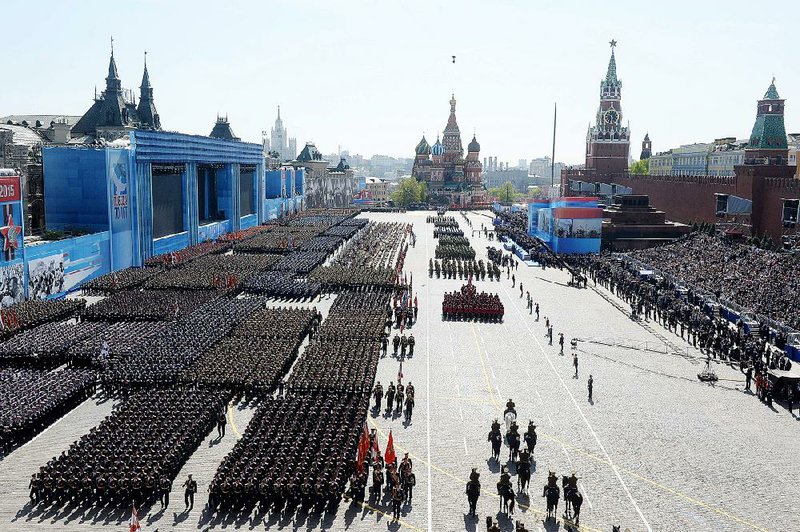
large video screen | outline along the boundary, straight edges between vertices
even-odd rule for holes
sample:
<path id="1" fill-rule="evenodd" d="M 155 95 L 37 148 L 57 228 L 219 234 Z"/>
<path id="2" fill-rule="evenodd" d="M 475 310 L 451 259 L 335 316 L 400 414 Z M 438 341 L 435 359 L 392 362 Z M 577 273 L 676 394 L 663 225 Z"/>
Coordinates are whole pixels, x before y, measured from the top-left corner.
<path id="1" fill-rule="evenodd" d="M 178 173 L 154 173 L 152 179 L 153 226 L 153 238 L 184 232 L 183 211 L 184 201 L 182 187 L 182 175 Z"/>
<path id="2" fill-rule="evenodd" d="M 256 213 L 255 212 L 254 199 L 254 179 L 255 169 L 253 168 L 242 167 L 240 171 L 239 189 L 241 214 L 242 216 Z"/>

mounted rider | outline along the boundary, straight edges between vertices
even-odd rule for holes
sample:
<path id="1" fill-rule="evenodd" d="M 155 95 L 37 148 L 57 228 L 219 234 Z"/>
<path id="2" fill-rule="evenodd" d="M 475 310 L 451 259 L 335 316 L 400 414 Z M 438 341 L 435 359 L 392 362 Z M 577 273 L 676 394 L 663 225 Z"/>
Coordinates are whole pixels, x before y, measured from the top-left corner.
<path id="1" fill-rule="evenodd" d="M 507 413 L 511 412 L 516 418 L 517 414 L 514 401 L 511 399 L 509 399 L 506 404 L 506 408 L 503 413 L 504 417 Z"/>
<path id="2" fill-rule="evenodd" d="M 567 481 L 567 486 L 569 489 L 573 489 L 578 490 L 577 486 L 578 478 L 575 473 L 574 471 L 570 477 L 566 477 Z"/>
<path id="3" fill-rule="evenodd" d="M 498 487 L 506 485 L 511 486 L 511 483 L 510 476 L 507 471 L 506 466 L 502 466 L 500 479 L 498 483 Z"/>
<path id="4" fill-rule="evenodd" d="M 538 437 L 536 433 L 536 426 L 533 421 L 529 421 L 528 428 L 524 436 L 524 439 L 528 449 L 531 453 L 534 452 Z"/>
<path id="5" fill-rule="evenodd" d="M 494 420 L 491 425 L 491 432 L 494 433 L 500 432 L 500 426 L 501 426 L 497 419 L 494 419 Z"/>

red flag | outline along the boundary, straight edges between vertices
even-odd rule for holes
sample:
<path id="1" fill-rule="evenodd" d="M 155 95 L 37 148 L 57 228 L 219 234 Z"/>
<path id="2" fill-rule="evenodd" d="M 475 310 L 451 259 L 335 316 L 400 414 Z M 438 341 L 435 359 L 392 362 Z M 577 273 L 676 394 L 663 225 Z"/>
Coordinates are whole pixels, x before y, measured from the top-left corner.
<path id="1" fill-rule="evenodd" d="M 130 521 L 130 525 L 129 532 L 141 532 L 141 527 L 139 522 L 138 517 L 137 511 L 134 504 L 132 508 L 132 515 Z"/>
<path id="2" fill-rule="evenodd" d="M 396 460 L 396 456 L 393 443 L 393 436 L 391 430 L 390 431 L 384 459 L 386 464 L 393 464 Z"/>

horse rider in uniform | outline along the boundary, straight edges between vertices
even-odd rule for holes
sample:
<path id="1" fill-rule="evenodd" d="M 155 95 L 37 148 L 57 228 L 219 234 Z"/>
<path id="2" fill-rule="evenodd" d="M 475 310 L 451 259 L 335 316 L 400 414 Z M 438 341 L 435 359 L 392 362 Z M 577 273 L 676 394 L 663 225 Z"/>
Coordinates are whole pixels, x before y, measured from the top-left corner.
<path id="1" fill-rule="evenodd" d="M 538 437 L 535 430 L 537 426 L 533 424 L 533 421 L 529 421 L 528 429 L 524 436 L 525 441 L 529 451 L 534 452 Z"/>
<path id="2" fill-rule="evenodd" d="M 567 484 L 570 489 L 574 489 L 577 490 L 577 486 L 578 478 L 575 473 L 574 471 L 571 476 L 567 478 Z"/>
<path id="3" fill-rule="evenodd" d="M 498 485 L 511 485 L 510 476 L 507 471 L 506 466 L 502 466 L 500 481 L 499 480 Z"/>
<path id="4" fill-rule="evenodd" d="M 516 411 L 515 406 L 516 406 L 513 400 L 509 399 L 506 404 L 506 409 L 504 412 L 504 417 L 507 413 L 512 412 L 516 417 Z"/>

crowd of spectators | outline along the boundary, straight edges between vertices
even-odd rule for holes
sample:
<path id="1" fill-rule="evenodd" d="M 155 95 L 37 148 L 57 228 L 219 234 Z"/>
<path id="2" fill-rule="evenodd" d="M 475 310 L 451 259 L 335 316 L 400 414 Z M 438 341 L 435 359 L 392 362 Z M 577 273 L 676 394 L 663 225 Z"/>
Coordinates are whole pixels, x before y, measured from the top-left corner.
<path id="1" fill-rule="evenodd" d="M 660 247 L 631 252 L 630 256 L 695 288 L 737 304 L 747 311 L 762 315 L 800 330 L 800 307 L 797 303 L 797 295 L 800 291 L 800 254 L 765 250 L 745 243 L 727 241 L 716 236 L 695 232 L 680 241 Z"/>
<path id="2" fill-rule="evenodd" d="M 614 255 L 571 256 L 567 259 L 570 264 L 582 272 L 595 283 L 601 284 L 630 305 L 631 317 L 635 319 L 653 320 L 684 338 L 712 358 L 735 362 L 747 377 L 747 388 L 754 376 L 767 382 L 766 374 L 768 370 L 786 369 L 788 360 L 781 350 L 786 346 L 787 336 L 779 331 L 773 331 L 764 323 L 747 324 L 742 316 L 733 325 L 726 316 L 719 314 L 720 310 L 713 301 L 709 301 L 693 288 L 688 288 L 666 278 L 652 274 L 649 270 L 641 270 L 638 264 L 625 261 Z M 770 390 L 768 384 L 761 388 L 784 398 L 789 389 Z"/>

